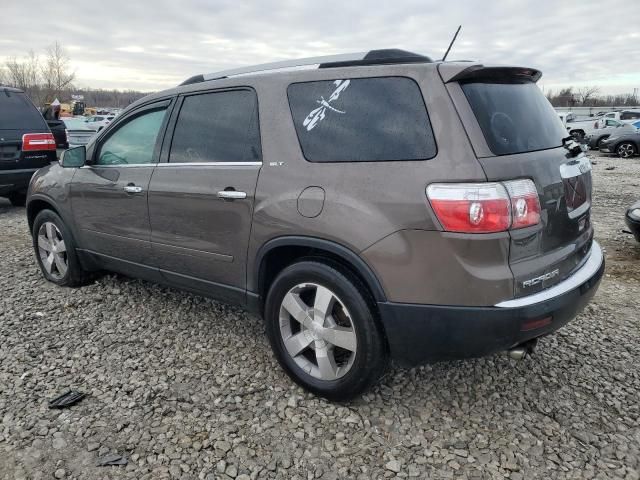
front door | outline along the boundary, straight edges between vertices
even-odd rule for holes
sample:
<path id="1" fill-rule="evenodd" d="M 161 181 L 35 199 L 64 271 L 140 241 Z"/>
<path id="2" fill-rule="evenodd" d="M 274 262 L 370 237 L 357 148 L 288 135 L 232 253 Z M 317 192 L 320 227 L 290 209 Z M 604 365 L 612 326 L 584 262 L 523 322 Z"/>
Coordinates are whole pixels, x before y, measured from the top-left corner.
<path id="1" fill-rule="evenodd" d="M 97 144 L 86 165 L 78 170 L 74 176 L 70 191 L 73 213 L 80 237 L 79 242 L 82 249 L 98 256 L 101 262 L 116 270 L 146 276 L 144 271 L 152 266 L 149 219 L 147 201 L 149 184 L 160 150 L 163 128 L 169 101 L 137 109 L 120 120 Z"/>
<path id="2" fill-rule="evenodd" d="M 256 93 L 251 88 L 201 93 L 184 97 L 178 113 L 166 162 L 158 164 L 149 187 L 149 205 L 152 245 L 155 261 L 166 278 L 176 285 L 189 287 L 228 301 L 244 302 L 246 282 L 246 259 L 256 184 L 261 164 L 261 154 Z"/>

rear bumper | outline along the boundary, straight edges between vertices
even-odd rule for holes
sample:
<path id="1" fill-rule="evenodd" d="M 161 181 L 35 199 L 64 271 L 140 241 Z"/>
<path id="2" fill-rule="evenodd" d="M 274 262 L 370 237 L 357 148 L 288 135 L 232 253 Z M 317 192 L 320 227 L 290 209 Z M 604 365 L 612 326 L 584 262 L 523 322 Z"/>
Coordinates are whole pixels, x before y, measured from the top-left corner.
<path id="1" fill-rule="evenodd" d="M 640 219 L 635 215 L 630 214 L 632 211 L 640 209 L 640 202 L 638 202 L 628 209 L 625 216 L 625 222 L 629 229 L 633 234 L 636 240 L 640 243 Z"/>
<path id="2" fill-rule="evenodd" d="M 0 170 L 0 195 L 6 195 L 13 192 L 20 191 L 27 191 L 30 180 L 32 176 L 38 169 L 16 169 L 12 170 Z"/>
<path id="3" fill-rule="evenodd" d="M 478 357 L 506 350 L 526 341 L 548 334 L 563 326 L 576 316 L 594 296 L 604 272 L 605 264 L 602 252 L 598 244 L 594 242 L 587 262 L 573 275 L 555 286 L 533 295 L 499 303 L 492 307 L 465 307 L 407 304 L 384 302 L 378 304 L 393 359 L 402 365 L 411 366 L 432 361 Z"/>

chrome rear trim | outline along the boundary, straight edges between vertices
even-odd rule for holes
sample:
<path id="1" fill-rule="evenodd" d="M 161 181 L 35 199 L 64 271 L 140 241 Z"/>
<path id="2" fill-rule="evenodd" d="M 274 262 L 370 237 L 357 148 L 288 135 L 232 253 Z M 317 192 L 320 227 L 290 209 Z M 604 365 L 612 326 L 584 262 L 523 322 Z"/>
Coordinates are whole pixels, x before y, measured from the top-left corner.
<path id="1" fill-rule="evenodd" d="M 494 306 L 504 308 L 509 308 L 524 307 L 542 302 L 554 298 L 577 288 L 591 278 L 601 267 L 603 260 L 603 254 L 600 245 L 594 240 L 587 260 L 581 268 L 568 278 L 554 286 L 535 294 L 511 300 L 500 302 Z"/>

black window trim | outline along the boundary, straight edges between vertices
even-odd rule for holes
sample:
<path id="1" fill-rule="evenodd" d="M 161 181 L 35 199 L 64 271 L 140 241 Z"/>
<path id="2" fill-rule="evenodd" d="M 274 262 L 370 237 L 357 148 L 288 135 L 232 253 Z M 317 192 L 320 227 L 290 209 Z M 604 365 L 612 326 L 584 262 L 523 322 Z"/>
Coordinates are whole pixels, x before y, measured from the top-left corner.
<path id="1" fill-rule="evenodd" d="M 439 151 L 438 143 L 434 132 L 429 110 L 427 107 L 424 94 L 419 83 L 416 79 L 406 75 L 381 75 L 377 76 L 354 77 L 348 76 L 341 77 L 340 80 L 382 79 L 395 78 L 400 78 L 407 79 L 413 82 L 418 88 L 420 95 L 429 123 L 429 128 L 435 149 L 432 157 L 414 159 L 390 160 L 386 159 L 380 160 L 370 160 L 352 161 L 330 160 L 318 161 L 311 160 L 305 155 L 295 123 L 289 95 L 289 86 L 310 83 L 329 82 L 337 80 L 339 78 L 325 79 L 320 79 L 289 83 L 286 88 L 287 104 L 288 105 L 293 128 L 295 133 L 301 155 L 307 162 L 317 164 L 331 164 L 335 163 L 346 164 L 392 163 L 405 162 L 422 162 L 434 159 L 438 155 Z"/>
<path id="2" fill-rule="evenodd" d="M 165 146 L 163 145 L 161 156 L 158 166 L 163 167 L 170 167 L 211 166 L 226 166 L 230 167 L 245 166 L 262 166 L 264 161 L 262 145 L 263 144 L 262 133 L 260 118 L 260 112 L 259 97 L 256 90 L 252 87 L 243 85 L 239 86 L 216 88 L 212 88 L 184 93 L 179 94 L 168 125 L 166 133 L 167 141 Z M 260 159 L 251 161 L 217 162 L 170 162 L 170 154 L 177 124 L 185 98 L 205 94 L 230 92 L 231 91 L 249 91 L 253 93 L 256 101 L 257 115 L 258 137 L 260 141 L 259 148 L 259 153 Z"/>
<path id="3" fill-rule="evenodd" d="M 103 168 L 115 167 L 122 168 L 128 168 L 155 167 L 159 162 L 159 158 L 167 127 L 175 102 L 175 97 L 171 97 L 142 105 L 129 112 L 117 117 L 108 127 L 103 130 L 104 134 L 98 139 L 91 153 L 91 162 L 86 162 L 89 167 Z M 107 140 L 124 125 L 137 118 L 145 114 L 162 109 L 166 110 L 165 116 L 158 132 L 151 162 L 147 164 L 115 165 L 98 165 L 97 162 L 102 147 Z"/>

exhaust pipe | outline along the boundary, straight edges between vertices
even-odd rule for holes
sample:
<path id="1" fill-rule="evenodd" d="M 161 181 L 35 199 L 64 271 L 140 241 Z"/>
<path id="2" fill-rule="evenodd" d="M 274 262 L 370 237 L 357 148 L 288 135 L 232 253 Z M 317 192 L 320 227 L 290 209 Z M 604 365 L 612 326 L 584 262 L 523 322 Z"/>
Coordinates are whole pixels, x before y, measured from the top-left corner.
<path id="1" fill-rule="evenodd" d="M 533 353 L 537 344 L 538 339 L 535 338 L 515 346 L 507 351 L 509 357 L 517 361 L 523 360 L 527 355 Z"/>
<path id="2" fill-rule="evenodd" d="M 527 354 L 527 350 L 522 347 L 518 346 L 511 349 L 507 352 L 510 358 L 517 361 L 523 360 L 526 356 Z"/>

